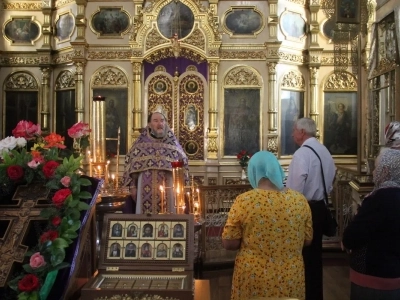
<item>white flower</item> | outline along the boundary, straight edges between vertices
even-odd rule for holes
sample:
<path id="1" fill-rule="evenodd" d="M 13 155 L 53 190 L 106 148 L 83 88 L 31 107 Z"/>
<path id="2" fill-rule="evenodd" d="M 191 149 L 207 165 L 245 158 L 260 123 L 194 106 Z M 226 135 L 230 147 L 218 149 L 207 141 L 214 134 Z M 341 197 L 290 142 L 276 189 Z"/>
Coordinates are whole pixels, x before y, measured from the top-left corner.
<path id="1" fill-rule="evenodd" d="M 27 142 L 27 140 L 26 139 L 22 137 L 18 137 L 17 139 L 16 137 L 16 143 L 19 148 L 22 148 L 26 146 Z"/>
<path id="2" fill-rule="evenodd" d="M 17 142 L 15 137 L 11 136 L 10 136 L 0 141 L 0 148 L 2 147 L 4 149 L 12 150 L 17 146 Z"/>

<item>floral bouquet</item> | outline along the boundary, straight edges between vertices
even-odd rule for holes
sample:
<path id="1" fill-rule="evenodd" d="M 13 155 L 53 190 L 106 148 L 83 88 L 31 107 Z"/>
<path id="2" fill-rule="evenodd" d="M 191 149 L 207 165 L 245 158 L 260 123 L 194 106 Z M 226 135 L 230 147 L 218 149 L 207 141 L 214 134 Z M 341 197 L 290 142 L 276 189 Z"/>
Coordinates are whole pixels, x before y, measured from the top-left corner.
<path id="1" fill-rule="evenodd" d="M 244 168 L 246 168 L 248 165 L 248 163 L 252 155 L 247 151 L 246 150 L 242 150 L 237 154 L 237 158 L 241 167 Z"/>
<path id="2" fill-rule="evenodd" d="M 89 205 L 81 199 L 91 199 L 91 194 L 80 189 L 84 186 L 90 186 L 91 182 L 87 178 L 82 178 L 78 172 L 81 157 L 59 158 L 59 150 L 65 148 L 64 138 L 54 132 L 46 136 L 41 135 L 40 126 L 28 121 L 20 121 L 16 128 L 12 131 L 13 135 L 0 141 L 0 184 L 11 183 L 28 184 L 35 180 L 44 183 L 48 189 L 52 190 L 51 206 L 41 211 L 41 217 L 48 220 L 48 224 L 40 236 L 36 245 L 28 250 L 26 264 L 24 264 L 22 273 L 7 283 L 17 294 L 17 300 L 33 300 L 38 299 L 45 300 L 50 292 L 59 270 L 70 266 L 65 260 L 66 250 L 78 236 L 77 232 L 81 225 L 80 212 L 89 209 Z M 28 152 L 27 147 L 28 142 L 33 145 Z"/>

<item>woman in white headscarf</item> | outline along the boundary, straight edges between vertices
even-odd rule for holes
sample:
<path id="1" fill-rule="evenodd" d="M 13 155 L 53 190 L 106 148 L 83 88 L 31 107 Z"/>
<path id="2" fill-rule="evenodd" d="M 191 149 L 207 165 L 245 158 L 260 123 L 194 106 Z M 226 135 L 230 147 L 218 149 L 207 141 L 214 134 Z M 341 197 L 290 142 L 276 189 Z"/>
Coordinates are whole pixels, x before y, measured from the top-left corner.
<path id="1" fill-rule="evenodd" d="M 351 300 L 400 300 L 400 294 L 400 150 L 387 148 L 382 150 L 375 163 L 376 167 L 373 173 L 373 178 L 375 186 L 373 192 L 364 198 L 362 205 L 352 221 L 344 231 L 342 244 L 350 253 L 350 262 Z"/>
<path id="2" fill-rule="evenodd" d="M 228 217 L 222 236 L 224 247 L 228 250 L 239 250 L 236 256 L 231 296 L 231 300 L 248 300 L 257 297 L 292 297 L 298 299 L 305 299 L 305 289 L 304 266 L 302 254 L 302 249 L 305 244 L 310 244 L 313 236 L 311 210 L 305 197 L 301 193 L 283 187 L 284 173 L 275 155 L 267 151 L 259 151 L 251 157 L 248 167 L 248 177 L 253 189 L 238 196 L 231 208 Z"/>

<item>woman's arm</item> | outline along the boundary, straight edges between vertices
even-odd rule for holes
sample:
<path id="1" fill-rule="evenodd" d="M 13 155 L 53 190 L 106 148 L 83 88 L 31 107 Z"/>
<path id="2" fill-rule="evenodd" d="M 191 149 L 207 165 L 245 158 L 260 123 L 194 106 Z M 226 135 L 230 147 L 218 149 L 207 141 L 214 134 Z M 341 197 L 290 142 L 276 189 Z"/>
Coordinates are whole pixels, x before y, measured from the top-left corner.
<path id="1" fill-rule="evenodd" d="M 222 239 L 223 247 L 227 250 L 238 250 L 240 247 L 241 243 L 241 239 L 234 239 L 232 240 Z"/>

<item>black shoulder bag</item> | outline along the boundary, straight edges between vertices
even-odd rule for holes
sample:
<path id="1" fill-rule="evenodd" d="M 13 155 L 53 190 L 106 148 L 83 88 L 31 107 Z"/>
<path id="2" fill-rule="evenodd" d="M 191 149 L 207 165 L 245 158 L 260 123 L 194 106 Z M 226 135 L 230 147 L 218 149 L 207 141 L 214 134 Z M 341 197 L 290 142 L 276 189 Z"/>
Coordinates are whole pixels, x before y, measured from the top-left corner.
<path id="1" fill-rule="evenodd" d="M 325 219 L 323 231 L 323 234 L 329 237 L 334 237 L 337 233 L 337 229 L 338 225 L 337 221 L 335 217 L 332 213 L 328 206 L 328 194 L 327 194 L 325 181 L 323 169 L 322 162 L 319 155 L 317 153 L 313 148 L 307 145 L 303 146 L 306 147 L 312 150 L 318 158 L 320 162 L 324 192 L 325 198 L 324 196 L 326 210 L 325 211 Z"/>

